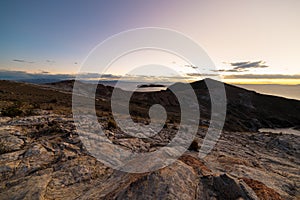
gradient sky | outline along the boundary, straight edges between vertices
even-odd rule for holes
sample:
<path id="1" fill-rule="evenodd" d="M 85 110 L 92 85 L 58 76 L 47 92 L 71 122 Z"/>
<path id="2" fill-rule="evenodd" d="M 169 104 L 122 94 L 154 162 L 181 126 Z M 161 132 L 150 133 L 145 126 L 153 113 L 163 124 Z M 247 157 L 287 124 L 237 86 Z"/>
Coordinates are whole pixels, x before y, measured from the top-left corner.
<path id="1" fill-rule="evenodd" d="M 96 45 L 110 36 L 129 29 L 153 26 L 174 29 L 194 39 L 199 45 L 203 47 L 219 69 L 225 69 L 224 75 L 230 75 L 257 74 L 261 76 L 260 80 L 270 81 L 271 77 L 264 79 L 263 74 L 273 74 L 275 83 L 300 84 L 299 76 L 300 72 L 300 0 L 212 0 L 208 1 L 194 0 L 183 1 L 177 0 L 138 0 L 84 1 L 72 0 L 32 1 L 2 0 L 0 4 L 0 25 L 1 29 L 0 46 L 0 70 L 13 70 L 33 72 L 68 73 L 76 73 L 79 69 L 81 62 Z M 234 68 L 229 63 L 243 61 L 263 61 L 267 68 L 252 68 L 247 71 L 234 73 L 225 71 Z M 228 80 L 235 82 L 242 82 L 246 79 L 236 77 Z M 288 79 L 280 78 L 276 75 L 291 75 Z M 248 79 L 248 82 L 261 82 L 255 78 Z M 299 78 L 292 78 L 295 74 Z"/>

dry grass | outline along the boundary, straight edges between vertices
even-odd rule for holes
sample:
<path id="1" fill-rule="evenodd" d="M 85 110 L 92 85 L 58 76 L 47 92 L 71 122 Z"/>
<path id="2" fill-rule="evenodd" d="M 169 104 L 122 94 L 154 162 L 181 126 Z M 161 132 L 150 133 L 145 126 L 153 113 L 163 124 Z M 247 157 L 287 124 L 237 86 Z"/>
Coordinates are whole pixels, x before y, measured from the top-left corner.
<path id="1" fill-rule="evenodd" d="M 0 141 L 0 154 L 3 154 L 9 152 L 9 148 L 5 145 L 5 143 Z"/>
<path id="2" fill-rule="evenodd" d="M 110 118 L 108 121 L 107 128 L 111 130 L 112 129 L 118 128 L 117 127 L 117 126 L 116 122 L 112 119 Z"/>
<path id="3" fill-rule="evenodd" d="M 51 110 L 55 113 L 60 114 L 70 114 L 72 106 L 72 98 L 71 94 L 60 92 L 53 90 L 30 84 L 13 82 L 9 81 L 0 81 L 0 90 L 2 91 L 0 94 L 1 116 L 6 116 L 13 117 L 21 115 L 21 116 L 34 115 L 34 110 L 39 109 L 47 110 Z"/>
<path id="4" fill-rule="evenodd" d="M 258 197 L 259 199 L 264 200 L 283 200 L 279 194 L 274 190 L 268 187 L 261 182 L 260 182 L 256 180 L 245 178 L 241 179 L 250 187 L 251 187 Z"/>

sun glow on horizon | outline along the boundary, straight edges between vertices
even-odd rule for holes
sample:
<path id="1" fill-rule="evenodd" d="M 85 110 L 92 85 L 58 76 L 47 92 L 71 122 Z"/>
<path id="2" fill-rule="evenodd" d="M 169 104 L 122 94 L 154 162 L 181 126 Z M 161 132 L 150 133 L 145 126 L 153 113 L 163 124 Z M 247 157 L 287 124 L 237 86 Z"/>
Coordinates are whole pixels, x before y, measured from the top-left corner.
<path id="1" fill-rule="evenodd" d="M 221 80 L 224 82 L 230 84 L 241 84 L 258 85 L 272 84 L 283 85 L 300 85 L 300 79 L 225 79 L 227 78 Z"/>

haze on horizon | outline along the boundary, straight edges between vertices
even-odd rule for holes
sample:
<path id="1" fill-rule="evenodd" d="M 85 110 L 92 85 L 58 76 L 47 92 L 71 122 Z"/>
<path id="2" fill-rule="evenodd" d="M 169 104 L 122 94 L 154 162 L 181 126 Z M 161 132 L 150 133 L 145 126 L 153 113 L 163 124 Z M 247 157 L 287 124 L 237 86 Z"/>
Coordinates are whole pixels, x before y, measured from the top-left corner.
<path id="1" fill-rule="evenodd" d="M 300 84 L 299 54 L 300 50 L 300 2 L 296 0 L 239 1 L 235 0 L 223 1 L 163 1 L 140 1 L 136 0 L 122 1 L 93 1 L 85 2 L 77 0 L 73 1 L 51 1 L 43 2 L 31 0 L 27 1 L 0 1 L 0 23 L 2 31 L 0 39 L 0 70 L 1 74 L 19 72 L 45 74 L 76 74 L 88 53 L 100 42 L 113 35 L 126 30 L 143 27 L 161 27 L 178 31 L 190 37 L 202 47 L 213 60 L 218 70 L 205 74 L 209 76 L 220 75 L 224 82 L 236 84 L 278 84 L 293 85 Z M 193 71 L 193 67 L 179 59 L 168 55 L 161 56 L 152 52 L 144 53 L 143 56 L 134 55 L 144 61 L 149 57 L 165 65 L 179 70 L 188 80 L 196 80 L 201 79 L 200 75 Z M 135 63 L 130 59 L 125 59 L 117 65 L 109 70 L 108 74 L 115 76 L 123 76 Z"/>

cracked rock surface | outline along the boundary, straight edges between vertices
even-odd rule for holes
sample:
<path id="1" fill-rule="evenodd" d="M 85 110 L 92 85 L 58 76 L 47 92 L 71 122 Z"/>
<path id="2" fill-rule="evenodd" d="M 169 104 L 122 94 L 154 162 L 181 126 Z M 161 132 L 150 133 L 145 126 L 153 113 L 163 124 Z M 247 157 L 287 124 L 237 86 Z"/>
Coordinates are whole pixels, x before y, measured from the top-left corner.
<path id="1" fill-rule="evenodd" d="M 196 151 L 188 151 L 171 165 L 157 171 L 139 174 L 132 174 L 118 171 L 110 168 L 98 161 L 87 152 L 81 142 L 75 130 L 72 119 L 68 116 L 50 114 L 44 115 L 6 119 L 2 119 L 0 133 L 1 144 L 7 147 L 1 151 L 0 160 L 0 176 L 1 180 L 0 199 L 142 199 L 264 199 L 299 199 L 299 182 L 300 178 L 299 169 L 299 136 L 293 135 L 283 135 L 268 133 L 252 133 L 224 132 L 213 151 L 204 159 L 200 159 Z M 165 143 L 168 139 L 164 137 L 157 137 L 152 140 L 139 140 L 135 138 L 123 136 L 124 137 L 114 137 L 115 143 L 123 148 L 135 151 L 153 151 L 159 147 L 158 143 Z M 200 143 L 203 139 L 203 133 L 199 132 L 197 136 Z"/>

